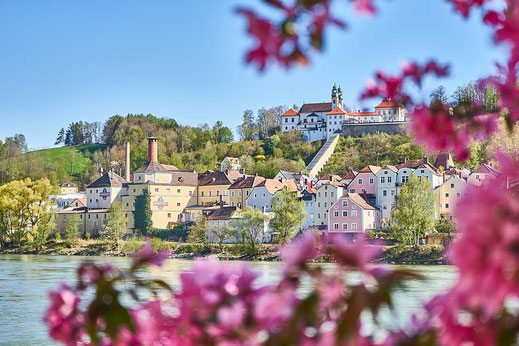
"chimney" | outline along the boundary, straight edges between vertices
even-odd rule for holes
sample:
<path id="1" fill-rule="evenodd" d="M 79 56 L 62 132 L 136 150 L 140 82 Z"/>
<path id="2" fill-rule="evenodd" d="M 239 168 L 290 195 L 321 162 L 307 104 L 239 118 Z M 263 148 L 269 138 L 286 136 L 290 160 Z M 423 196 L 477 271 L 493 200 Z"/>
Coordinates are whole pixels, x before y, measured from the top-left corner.
<path id="1" fill-rule="evenodd" d="M 103 169 L 101 166 L 99 169 L 99 175 L 100 177 L 103 176 Z"/>
<path id="2" fill-rule="evenodd" d="M 446 180 L 446 174 L 444 170 L 443 175 L 443 182 L 447 181 Z"/>
<path id="3" fill-rule="evenodd" d="M 128 142 L 126 143 L 125 160 L 125 179 L 128 181 L 130 181 L 130 143 Z"/>
<path id="4" fill-rule="evenodd" d="M 155 137 L 149 137 L 148 140 L 148 161 L 158 163 L 157 143 L 158 139 Z"/>
<path id="5" fill-rule="evenodd" d="M 424 156 L 424 162 L 427 163 L 428 163 L 428 156 Z"/>
<path id="6" fill-rule="evenodd" d="M 220 208 L 223 208 L 223 197 L 224 196 L 220 195 L 220 200 L 219 204 Z"/>

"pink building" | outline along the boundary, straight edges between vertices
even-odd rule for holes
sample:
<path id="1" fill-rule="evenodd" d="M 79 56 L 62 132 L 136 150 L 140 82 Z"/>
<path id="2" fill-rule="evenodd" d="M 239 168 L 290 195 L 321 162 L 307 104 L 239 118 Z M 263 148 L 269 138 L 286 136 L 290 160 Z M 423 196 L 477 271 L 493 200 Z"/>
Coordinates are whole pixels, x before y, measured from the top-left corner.
<path id="1" fill-rule="evenodd" d="M 380 210 L 369 204 L 358 193 L 347 193 L 340 198 L 330 207 L 328 215 L 328 230 L 327 232 L 329 237 L 342 236 L 348 239 L 353 239 L 370 229 L 374 229 L 380 227 Z"/>
<path id="2" fill-rule="evenodd" d="M 368 165 L 360 170 L 349 184 L 348 187 L 348 191 L 352 193 L 376 195 L 376 174 L 380 169 L 380 167 Z"/>

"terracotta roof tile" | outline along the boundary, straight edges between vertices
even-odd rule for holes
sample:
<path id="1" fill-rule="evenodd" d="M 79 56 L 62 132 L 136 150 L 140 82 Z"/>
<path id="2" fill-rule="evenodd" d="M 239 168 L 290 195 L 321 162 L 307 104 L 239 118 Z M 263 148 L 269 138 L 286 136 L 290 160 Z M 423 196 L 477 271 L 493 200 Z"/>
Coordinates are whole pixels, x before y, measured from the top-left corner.
<path id="1" fill-rule="evenodd" d="M 296 116 L 299 114 L 292 108 L 289 109 L 284 113 L 280 116 Z"/>
<path id="2" fill-rule="evenodd" d="M 396 102 L 396 101 L 389 99 L 384 99 L 380 104 L 375 107 L 375 109 L 380 108 L 386 108 L 403 107 Z"/>
<path id="3" fill-rule="evenodd" d="M 336 115 L 347 114 L 347 112 L 343 110 L 343 109 L 339 107 L 335 107 L 333 110 L 326 114 L 327 115 Z"/>
<path id="4" fill-rule="evenodd" d="M 348 173 L 342 178 L 343 180 L 354 179 L 356 175 L 359 172 L 351 171 Z"/>
<path id="5" fill-rule="evenodd" d="M 362 196 L 357 193 L 346 193 L 342 196 L 345 198 L 349 198 L 352 200 L 361 207 L 365 209 L 372 210 L 377 210 L 377 208 L 376 208 L 367 202 Z"/>
<path id="6" fill-rule="evenodd" d="M 378 113 L 374 112 L 355 112 L 351 113 L 346 113 L 350 116 L 378 116 Z"/>
<path id="7" fill-rule="evenodd" d="M 243 177 L 238 179 L 227 189 L 235 189 L 252 188 L 256 186 L 264 180 L 265 180 L 265 178 L 257 176 L 245 176 Z"/>
<path id="8" fill-rule="evenodd" d="M 377 166 L 370 165 L 366 166 L 359 171 L 359 173 L 370 173 L 376 174 L 381 168 L 378 166 Z"/>

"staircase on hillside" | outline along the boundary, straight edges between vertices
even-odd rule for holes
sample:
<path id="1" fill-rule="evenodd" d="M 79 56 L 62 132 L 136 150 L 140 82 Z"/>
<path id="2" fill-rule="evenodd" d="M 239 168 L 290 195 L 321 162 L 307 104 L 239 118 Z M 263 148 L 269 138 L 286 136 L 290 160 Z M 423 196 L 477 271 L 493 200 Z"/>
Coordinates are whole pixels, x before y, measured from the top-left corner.
<path id="1" fill-rule="evenodd" d="M 333 153 L 340 137 L 340 133 L 334 133 L 325 143 L 318 152 L 312 160 L 307 167 L 308 174 L 311 179 L 315 178 L 319 173 L 322 169 Z"/>

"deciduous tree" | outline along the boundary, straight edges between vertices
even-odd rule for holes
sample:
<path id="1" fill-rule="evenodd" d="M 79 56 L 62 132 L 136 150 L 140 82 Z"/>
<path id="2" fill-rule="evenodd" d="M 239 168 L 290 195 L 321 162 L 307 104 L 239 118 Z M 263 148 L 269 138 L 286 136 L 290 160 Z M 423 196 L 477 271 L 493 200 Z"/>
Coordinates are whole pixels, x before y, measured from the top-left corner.
<path id="1" fill-rule="evenodd" d="M 103 237 L 116 243 L 127 233 L 128 220 L 122 203 L 118 202 L 114 202 L 111 207 L 101 233 Z"/>
<path id="2" fill-rule="evenodd" d="M 434 229 L 435 221 L 435 212 L 436 198 L 430 182 L 424 178 L 422 179 L 413 174 L 407 183 L 402 186 L 399 194 L 396 199 L 392 215 L 394 222 L 392 229 L 392 235 L 400 244 L 405 245 L 418 244 L 420 239 L 426 234 Z"/>
<path id="3" fill-rule="evenodd" d="M 272 211 L 274 215 L 273 219 L 271 220 L 271 224 L 275 233 L 275 237 L 276 241 L 283 244 L 289 242 L 297 233 L 301 227 L 307 215 L 306 211 L 304 209 L 303 202 L 298 199 L 296 192 L 290 191 L 285 187 L 281 192 L 276 194 L 272 202 Z"/>

